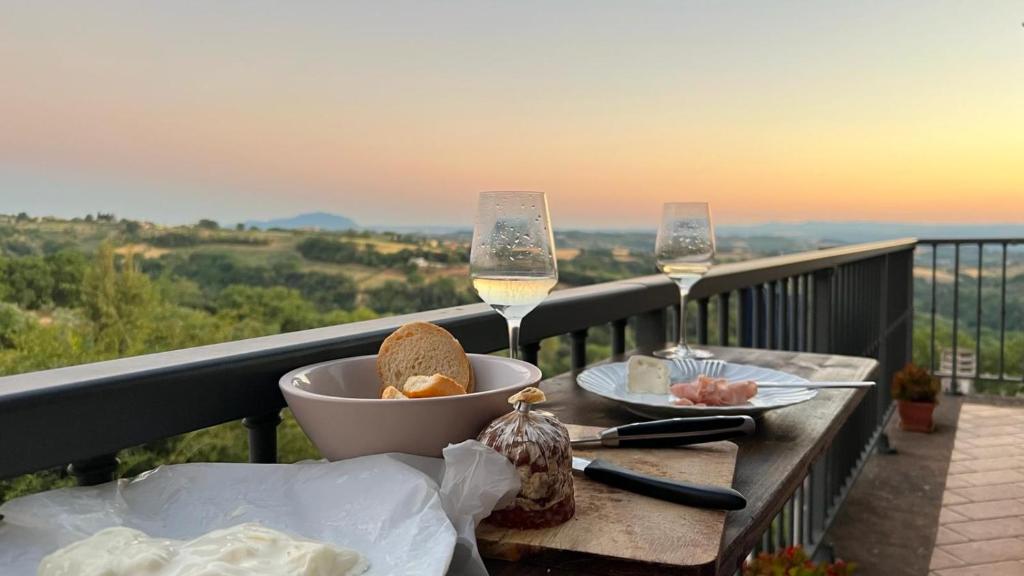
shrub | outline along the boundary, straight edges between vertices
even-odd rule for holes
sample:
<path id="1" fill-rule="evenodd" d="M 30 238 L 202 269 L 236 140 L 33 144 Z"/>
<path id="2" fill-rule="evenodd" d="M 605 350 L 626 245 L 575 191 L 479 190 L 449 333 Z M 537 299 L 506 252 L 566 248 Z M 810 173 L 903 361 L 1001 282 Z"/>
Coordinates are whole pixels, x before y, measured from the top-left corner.
<path id="1" fill-rule="evenodd" d="M 745 564 L 743 570 L 743 576 L 846 576 L 854 573 L 855 564 L 845 562 L 840 560 L 832 564 L 823 562 L 817 563 L 809 559 L 803 549 L 798 546 L 790 546 L 773 554 L 763 553 Z"/>
<path id="2" fill-rule="evenodd" d="M 925 369 L 912 363 L 908 363 L 905 367 L 894 375 L 892 382 L 892 394 L 895 399 L 916 402 L 927 402 L 932 403 L 936 402 L 941 386 L 939 380 L 933 376 Z"/>

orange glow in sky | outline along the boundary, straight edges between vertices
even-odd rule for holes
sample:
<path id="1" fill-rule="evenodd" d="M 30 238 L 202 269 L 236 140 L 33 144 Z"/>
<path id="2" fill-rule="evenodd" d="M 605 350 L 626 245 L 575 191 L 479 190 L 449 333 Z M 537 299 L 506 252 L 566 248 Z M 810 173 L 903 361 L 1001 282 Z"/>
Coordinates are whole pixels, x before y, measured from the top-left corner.
<path id="1" fill-rule="evenodd" d="M 555 222 L 572 227 L 654 227 L 661 201 L 710 200 L 718 221 L 876 220 L 927 222 L 1024 222 L 1024 14 L 1017 3 L 911 2 L 873 4 L 780 2 L 442 3 L 387 2 L 315 7 L 296 3 L 102 2 L 72 9 L 65 3 L 27 2 L 5 6 L 0 22 L 0 211 L 76 215 L 99 210 L 168 223 L 212 217 L 229 222 L 319 210 L 341 213 L 367 224 L 470 224 L 477 191 L 491 189 L 547 190 Z"/>

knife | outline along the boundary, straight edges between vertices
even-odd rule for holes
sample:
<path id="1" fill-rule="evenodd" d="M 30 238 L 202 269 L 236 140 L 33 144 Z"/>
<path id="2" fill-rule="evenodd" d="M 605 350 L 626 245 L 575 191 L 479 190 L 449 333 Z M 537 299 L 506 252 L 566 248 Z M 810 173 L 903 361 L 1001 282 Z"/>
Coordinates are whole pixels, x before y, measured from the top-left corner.
<path id="1" fill-rule="evenodd" d="M 873 387 L 877 384 L 872 381 L 831 382 L 784 382 L 756 381 L 755 383 L 758 388 L 794 388 L 817 389 L 859 388 L 869 388 Z"/>
<path id="2" fill-rule="evenodd" d="M 618 488 L 643 495 L 667 501 L 699 508 L 723 510 L 742 510 L 746 505 L 745 497 L 733 489 L 716 486 L 691 484 L 642 474 L 615 465 L 600 459 L 589 460 L 581 457 L 572 457 L 572 469 L 582 472 L 589 479 Z"/>
<path id="3" fill-rule="evenodd" d="M 720 415 L 710 417 L 676 418 L 629 424 L 603 430 L 596 435 L 572 440 L 571 445 L 576 446 L 595 444 L 607 447 L 665 447 L 687 445 L 728 439 L 751 434 L 755 431 L 755 421 L 748 415 Z"/>

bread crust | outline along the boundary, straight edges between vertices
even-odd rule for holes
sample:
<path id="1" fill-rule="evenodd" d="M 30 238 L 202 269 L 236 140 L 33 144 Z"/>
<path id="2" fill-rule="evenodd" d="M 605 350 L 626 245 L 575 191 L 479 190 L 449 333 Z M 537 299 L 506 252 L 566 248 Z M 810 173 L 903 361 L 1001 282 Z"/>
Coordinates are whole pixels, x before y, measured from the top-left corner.
<path id="1" fill-rule="evenodd" d="M 392 386 L 387 386 L 383 391 L 381 395 L 381 399 L 407 399 L 406 395 L 396 388 Z"/>
<path id="2" fill-rule="evenodd" d="M 467 393 L 474 392 L 475 383 L 471 364 L 458 340 L 446 330 L 436 325 L 425 322 L 413 322 L 401 326 L 385 339 L 380 347 L 377 359 L 377 370 L 382 390 L 388 386 L 393 386 L 401 390 L 409 376 L 440 373 L 457 382 Z M 441 347 L 441 353 L 436 366 L 430 367 L 404 365 L 409 355 L 428 347 Z M 446 369 L 449 364 L 455 364 L 455 370 Z"/>
<path id="3" fill-rule="evenodd" d="M 435 374 L 431 376 L 410 376 L 402 390 L 407 398 L 423 398 L 462 395 L 466 394 L 465 389 L 459 383 L 448 377 L 442 374 Z"/>

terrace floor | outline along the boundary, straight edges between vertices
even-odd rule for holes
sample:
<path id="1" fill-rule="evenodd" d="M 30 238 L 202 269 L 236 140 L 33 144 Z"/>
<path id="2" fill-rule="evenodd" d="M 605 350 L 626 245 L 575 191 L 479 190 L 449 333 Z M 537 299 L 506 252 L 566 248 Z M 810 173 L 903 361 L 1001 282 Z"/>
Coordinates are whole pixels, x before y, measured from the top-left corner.
<path id="1" fill-rule="evenodd" d="M 1024 403 L 1015 400 L 987 401 L 944 396 L 935 413 L 936 430 L 931 434 L 901 432 L 895 415 L 887 428 L 895 453 L 873 455 L 861 473 L 827 538 L 836 556 L 859 564 L 858 574 L 896 576 L 983 576 L 1024 575 Z"/>
<path id="2" fill-rule="evenodd" d="M 929 571 L 929 561 L 935 541 L 940 518 L 945 480 L 950 463 L 961 405 L 961 397 L 942 397 L 934 415 L 936 426 L 931 435 L 902 431 L 899 427 L 899 416 L 893 415 L 886 430 L 894 452 L 873 454 L 853 487 L 827 537 L 834 556 L 858 564 L 857 574 L 887 576 L 926 576 Z"/>
<path id="3" fill-rule="evenodd" d="M 992 405 L 967 402 L 962 408 L 944 492 L 937 536 L 930 567 L 932 576 L 1024 575 L 1024 405 L 1016 404 Z"/>

